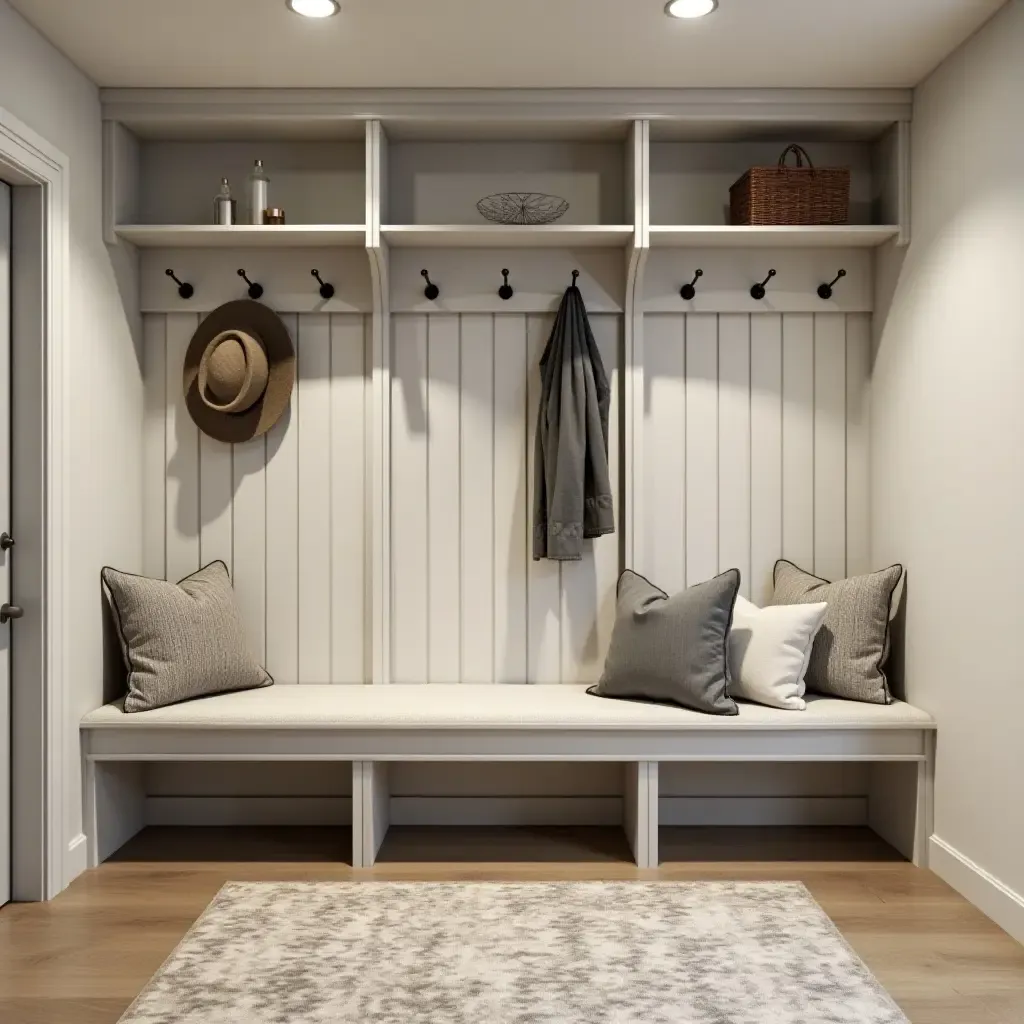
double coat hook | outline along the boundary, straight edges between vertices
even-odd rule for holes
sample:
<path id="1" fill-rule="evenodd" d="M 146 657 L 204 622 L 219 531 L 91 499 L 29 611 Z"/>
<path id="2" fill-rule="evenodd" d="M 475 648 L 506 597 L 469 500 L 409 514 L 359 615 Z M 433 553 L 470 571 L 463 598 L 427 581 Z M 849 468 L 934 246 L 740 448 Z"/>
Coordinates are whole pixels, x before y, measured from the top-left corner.
<path id="1" fill-rule="evenodd" d="M 194 293 L 194 288 L 189 282 L 183 282 L 177 278 L 173 269 L 169 268 L 164 273 L 169 277 L 178 285 L 178 293 L 181 298 L 187 300 L 193 297 Z"/>
<path id="2" fill-rule="evenodd" d="M 514 291 L 508 282 L 509 272 L 508 268 L 501 271 L 504 281 L 503 285 L 499 287 L 498 294 L 501 299 L 506 301 L 512 298 Z"/>
<path id="3" fill-rule="evenodd" d="M 753 285 L 750 290 L 750 294 L 752 298 L 759 301 L 764 299 L 766 295 L 766 286 L 777 273 L 775 269 L 770 269 L 765 279 L 761 282 Z"/>
<path id="4" fill-rule="evenodd" d="M 687 301 L 693 300 L 696 295 L 696 284 L 703 275 L 703 269 L 697 269 L 691 282 L 683 285 L 680 290 L 680 294 L 683 299 Z"/>
<path id="5" fill-rule="evenodd" d="M 846 269 L 840 269 L 837 273 L 836 277 L 830 282 L 821 284 L 817 290 L 818 296 L 823 300 L 830 300 L 833 295 L 833 289 L 836 283 L 847 275 Z"/>
<path id="6" fill-rule="evenodd" d="M 239 269 L 236 274 L 244 280 L 248 286 L 248 294 L 250 299 L 257 300 L 261 298 L 265 291 L 262 286 L 249 280 L 244 269 Z"/>
<path id="7" fill-rule="evenodd" d="M 323 281 L 321 277 L 318 269 L 312 269 L 311 274 L 318 282 L 320 286 L 319 291 L 321 297 L 325 300 L 329 300 L 335 296 L 335 287 L 331 284 Z"/>
<path id="8" fill-rule="evenodd" d="M 427 269 L 421 269 L 421 276 L 426 280 L 426 285 L 424 289 L 424 294 L 427 299 L 431 301 L 436 300 L 440 293 L 440 288 L 431 282 L 429 276 Z"/>

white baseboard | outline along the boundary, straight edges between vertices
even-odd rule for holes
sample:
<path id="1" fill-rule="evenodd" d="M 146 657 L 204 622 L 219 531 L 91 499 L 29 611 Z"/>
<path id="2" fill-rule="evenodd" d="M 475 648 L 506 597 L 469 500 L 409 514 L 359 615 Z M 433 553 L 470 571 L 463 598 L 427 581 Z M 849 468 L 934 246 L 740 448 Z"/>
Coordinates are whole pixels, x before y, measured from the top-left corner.
<path id="1" fill-rule="evenodd" d="M 620 825 L 623 820 L 623 798 L 616 796 L 521 797 L 419 797 L 397 796 L 391 798 L 390 821 L 395 825 L 470 826 Z M 866 797 L 666 797 L 660 798 L 660 824 L 676 826 L 864 825 L 867 819 Z M 234 826 L 243 825 L 283 825 L 287 826 L 346 825 L 351 824 L 351 797 L 221 797 L 147 797 L 145 819 L 148 825 Z"/>
<path id="2" fill-rule="evenodd" d="M 929 867 L 939 876 L 1019 942 L 1024 943 L 1024 896 L 1015 891 L 937 836 L 933 835 L 930 840 L 930 854 Z"/>
<path id="3" fill-rule="evenodd" d="M 671 826 L 860 826 L 867 823 L 867 798 L 862 796 L 797 797 L 680 797 L 662 796 L 659 802 L 660 825 Z"/>
<path id="4" fill-rule="evenodd" d="M 65 859 L 64 886 L 68 885 L 88 868 L 88 843 L 87 836 L 83 833 L 79 833 L 68 843 L 67 855 Z"/>

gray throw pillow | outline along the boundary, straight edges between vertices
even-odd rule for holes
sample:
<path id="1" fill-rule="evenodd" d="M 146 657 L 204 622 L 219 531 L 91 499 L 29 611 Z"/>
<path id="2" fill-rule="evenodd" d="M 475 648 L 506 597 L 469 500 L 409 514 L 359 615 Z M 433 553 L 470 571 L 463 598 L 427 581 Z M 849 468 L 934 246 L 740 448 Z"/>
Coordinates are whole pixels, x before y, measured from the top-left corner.
<path id="1" fill-rule="evenodd" d="M 827 602 L 827 607 L 822 625 L 814 640 L 806 677 L 807 690 L 869 703 L 888 704 L 892 700 L 883 668 L 889 655 L 890 638 L 889 625 L 894 610 L 893 601 L 903 574 L 903 566 L 895 565 L 871 574 L 830 582 L 806 572 L 787 560 L 779 560 L 775 565 L 773 605 Z"/>
<path id="2" fill-rule="evenodd" d="M 728 694 L 729 674 L 727 655 L 727 640 L 740 581 L 740 572 L 736 568 L 670 597 L 639 574 L 625 570 L 618 581 L 616 619 L 602 677 L 588 692 L 607 697 L 666 702 L 703 712 L 725 715 L 738 715 L 738 707 Z"/>
<path id="3" fill-rule="evenodd" d="M 100 576 L 110 605 L 128 673 L 128 693 L 123 707 L 127 713 L 147 710 L 214 693 L 250 689 L 271 685 L 274 681 L 249 652 L 226 565 L 217 560 L 176 584 L 104 568 Z"/>

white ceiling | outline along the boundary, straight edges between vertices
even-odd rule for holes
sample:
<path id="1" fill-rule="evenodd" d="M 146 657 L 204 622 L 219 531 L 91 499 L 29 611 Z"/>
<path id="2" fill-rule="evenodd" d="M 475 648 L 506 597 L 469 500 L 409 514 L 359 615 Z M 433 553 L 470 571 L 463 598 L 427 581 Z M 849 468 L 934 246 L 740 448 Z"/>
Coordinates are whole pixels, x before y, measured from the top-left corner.
<path id="1" fill-rule="evenodd" d="M 663 0 L 342 0 L 343 13 L 322 23 L 300 19 L 286 10 L 284 0 L 9 0 L 99 85 L 133 87 L 912 87 L 1001 6 L 1004 0 L 721 0 L 718 12 L 700 21 L 673 21 L 663 15 Z"/>

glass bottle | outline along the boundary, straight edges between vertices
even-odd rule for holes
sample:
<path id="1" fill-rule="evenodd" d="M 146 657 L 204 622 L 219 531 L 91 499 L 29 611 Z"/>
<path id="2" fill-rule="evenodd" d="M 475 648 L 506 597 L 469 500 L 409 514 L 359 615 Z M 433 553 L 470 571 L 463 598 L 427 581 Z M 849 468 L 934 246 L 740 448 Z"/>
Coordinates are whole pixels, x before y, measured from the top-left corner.
<path id="1" fill-rule="evenodd" d="M 250 179 L 250 223 L 256 225 L 263 224 L 263 213 L 268 207 L 269 203 L 268 199 L 269 179 L 264 169 L 262 160 L 256 160 Z"/>
<path id="2" fill-rule="evenodd" d="M 222 178 L 220 190 L 214 201 L 214 224 L 224 226 L 234 225 L 236 221 L 236 201 L 232 196 L 229 178 Z"/>

